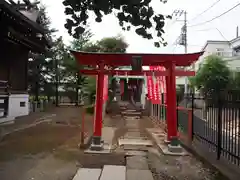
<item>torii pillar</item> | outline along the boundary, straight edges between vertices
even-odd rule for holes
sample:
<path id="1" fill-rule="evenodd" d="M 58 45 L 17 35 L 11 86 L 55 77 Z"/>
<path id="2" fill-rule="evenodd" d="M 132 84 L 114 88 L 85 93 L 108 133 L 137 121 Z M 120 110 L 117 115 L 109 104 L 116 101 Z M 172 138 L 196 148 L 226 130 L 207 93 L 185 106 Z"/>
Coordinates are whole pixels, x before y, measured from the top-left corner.
<path id="1" fill-rule="evenodd" d="M 102 136 L 102 129 L 103 115 L 102 117 L 103 111 L 103 98 L 104 80 L 104 75 L 103 71 L 104 69 L 104 65 L 100 63 L 99 68 L 101 71 L 97 74 L 96 91 L 96 101 L 94 121 L 94 127 L 93 132 L 92 143 L 90 148 L 93 150 L 100 150 L 103 148 L 101 136 Z"/>
<path id="2" fill-rule="evenodd" d="M 167 65 L 166 64 L 167 73 L 168 73 L 166 77 L 166 88 L 167 98 L 166 102 L 167 106 L 167 128 L 168 130 L 167 135 L 167 139 L 166 141 L 170 143 L 168 146 L 170 152 L 177 153 L 183 152 L 179 142 L 178 131 L 177 117 L 176 92 L 176 78 L 175 69 L 176 65 L 173 62 Z"/>

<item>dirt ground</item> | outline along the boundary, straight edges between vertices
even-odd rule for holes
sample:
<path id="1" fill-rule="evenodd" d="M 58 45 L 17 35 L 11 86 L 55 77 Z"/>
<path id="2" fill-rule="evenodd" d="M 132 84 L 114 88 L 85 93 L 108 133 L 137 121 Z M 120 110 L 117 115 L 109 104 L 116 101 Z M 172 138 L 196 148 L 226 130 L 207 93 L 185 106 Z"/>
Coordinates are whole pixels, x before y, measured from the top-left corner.
<path id="1" fill-rule="evenodd" d="M 9 126 L 4 126 L 5 131 L 10 131 L 19 126 L 23 126 L 25 123 L 29 124 L 37 122 L 46 117 L 51 120 L 44 123 L 42 123 L 28 129 L 13 133 L 4 137 L 0 143 L 0 180 L 7 180 L 13 179 L 22 180 L 65 180 L 72 179 L 75 173 L 79 167 L 96 167 L 101 168 L 104 164 L 115 165 L 125 165 L 125 159 L 123 154 L 97 155 L 86 155 L 78 146 L 80 141 L 81 119 L 81 108 L 68 106 L 64 107 L 54 108 L 47 112 L 43 113 L 43 112 L 20 118 L 19 118 L 17 123 Z M 123 135 L 125 131 L 123 122 L 120 117 L 111 118 L 107 116 L 104 120 L 104 125 L 119 128 L 116 132 L 115 139 L 115 145 L 119 136 Z M 93 128 L 93 115 L 85 115 L 85 126 L 86 136 L 92 134 Z"/>
<path id="2" fill-rule="evenodd" d="M 52 109 L 51 111 L 42 114 L 42 116 L 54 114 L 56 115 L 51 117 L 51 121 L 37 125 L 28 129 L 14 133 L 5 137 L 0 143 L 0 180 L 10 180 L 14 179 L 19 180 L 71 180 L 79 167 L 94 168 L 102 168 L 104 164 L 115 165 L 126 165 L 125 153 L 115 151 L 113 154 L 97 155 L 84 154 L 83 150 L 79 149 L 78 145 L 80 141 L 81 117 L 81 109 L 79 108 L 69 106 Z M 191 156 L 187 159 L 183 159 L 174 157 L 167 157 L 157 152 L 154 147 L 148 154 L 149 167 L 154 175 L 154 180 L 187 180 L 197 176 L 199 180 L 216 180 L 217 172 L 213 171 Z M 104 126 L 116 127 L 117 128 L 113 142 L 116 146 L 118 138 L 123 136 L 128 130 L 125 121 L 119 116 L 110 117 L 109 115 L 104 118 Z M 143 118 L 138 125 L 142 136 L 147 136 L 145 128 L 153 128 L 152 122 L 147 118 Z M 93 116 L 87 114 L 85 124 L 87 134 L 91 134 L 93 129 Z M 28 123 L 35 122 L 36 118 L 41 118 L 41 116 L 37 117 L 28 117 Z M 192 169 L 183 168 L 187 163 L 191 162 Z M 192 172 L 195 176 L 190 176 L 187 171 Z"/>
<path id="3" fill-rule="evenodd" d="M 65 152 L 66 150 L 80 152 L 78 145 L 80 141 L 81 117 L 81 108 L 73 107 L 63 107 L 51 109 L 51 111 L 39 113 L 18 119 L 16 124 L 4 126 L 6 132 L 18 127 L 16 125 L 23 126 L 25 121 L 25 123 L 30 124 L 39 121 L 43 117 L 50 117 L 50 121 L 42 123 L 28 129 L 16 132 L 13 133 L 4 137 L 0 143 L 0 180 L 6 180 L 15 179 L 19 180 L 36 179 L 42 180 L 67 179 L 71 179 L 77 168 L 77 160 L 69 156 Z M 92 133 L 93 117 L 90 115 L 86 115 L 85 119 L 86 135 Z M 56 116 L 48 116 L 53 114 Z"/>

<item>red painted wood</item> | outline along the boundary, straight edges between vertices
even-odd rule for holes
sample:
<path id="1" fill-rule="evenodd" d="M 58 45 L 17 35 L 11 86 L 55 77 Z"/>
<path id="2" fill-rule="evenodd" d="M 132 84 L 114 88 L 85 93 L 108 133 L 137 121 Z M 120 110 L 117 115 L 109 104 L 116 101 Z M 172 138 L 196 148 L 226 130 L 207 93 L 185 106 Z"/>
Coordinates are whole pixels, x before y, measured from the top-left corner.
<path id="1" fill-rule="evenodd" d="M 145 76 L 143 75 L 149 76 L 153 76 L 153 72 L 155 76 L 167 76 L 167 71 L 141 71 L 137 72 L 138 71 L 133 71 L 115 70 L 103 70 L 103 73 L 106 75 L 118 75 L 122 76 L 126 75 L 131 76 Z M 193 71 L 175 70 L 175 76 L 195 76 L 195 72 Z M 91 70 L 85 69 L 83 69 L 79 72 L 85 75 L 96 75 L 100 73 L 101 71 L 99 69 Z"/>
<path id="2" fill-rule="evenodd" d="M 94 132 L 93 134 L 96 138 L 96 136 L 100 136 L 101 138 L 102 130 L 102 118 L 103 104 L 103 100 L 104 84 L 104 75 L 103 73 L 99 73 L 97 76 L 97 80 L 96 93 L 96 102 L 95 111 L 94 128 Z M 101 68 L 103 69 L 104 67 L 102 66 Z"/>
<path id="3" fill-rule="evenodd" d="M 169 74 L 168 79 L 168 83 L 167 102 L 167 115 L 168 115 L 167 119 L 169 126 L 168 128 L 169 132 L 170 139 L 173 137 L 177 137 L 177 119 L 176 96 L 176 80 L 174 71 L 175 67 L 175 65 L 173 64 L 168 67 Z"/>
<path id="4" fill-rule="evenodd" d="M 166 64 L 170 64 L 174 63 L 177 66 L 190 66 L 193 62 L 197 61 L 199 57 L 204 53 L 200 52 L 188 54 L 144 54 L 140 53 L 136 54 L 132 53 L 93 53 L 83 52 L 71 51 L 72 55 L 73 54 L 80 64 L 86 65 L 90 65 L 94 66 L 103 63 L 106 65 L 111 66 L 127 66 L 131 65 L 131 60 L 136 56 L 141 57 L 144 66 L 165 66 Z"/>
<path id="5" fill-rule="evenodd" d="M 169 96 L 171 96 L 170 91 L 170 87 L 169 76 L 167 76 L 165 77 L 166 85 L 166 98 L 165 103 L 166 101 L 166 108 L 167 106 L 166 111 L 166 116 L 167 132 L 167 140 L 170 141 L 171 133 L 170 123 L 171 115 L 169 109 L 168 111 L 169 101 Z"/>

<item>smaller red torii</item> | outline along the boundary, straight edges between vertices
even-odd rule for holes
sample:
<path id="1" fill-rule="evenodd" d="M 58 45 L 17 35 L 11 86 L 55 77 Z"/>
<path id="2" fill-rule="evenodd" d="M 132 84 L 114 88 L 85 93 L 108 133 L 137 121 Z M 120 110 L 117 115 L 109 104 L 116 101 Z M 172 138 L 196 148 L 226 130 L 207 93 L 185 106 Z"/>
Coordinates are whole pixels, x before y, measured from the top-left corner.
<path id="1" fill-rule="evenodd" d="M 175 66 L 190 66 L 193 62 L 197 61 L 199 57 L 204 53 L 200 52 L 188 54 L 148 54 L 118 53 L 94 53 L 84 52 L 70 51 L 81 65 L 87 65 L 96 68 L 92 70 L 86 69 L 81 69 L 80 72 L 87 75 L 97 75 L 97 82 L 96 103 L 96 107 L 94 125 L 94 131 L 91 148 L 96 149 L 101 149 L 102 120 L 103 100 L 103 89 L 104 75 L 129 75 L 127 76 L 136 75 L 146 75 L 150 76 L 154 74 L 156 76 L 166 76 L 166 84 L 167 98 L 166 102 L 167 106 L 167 126 L 168 140 L 173 140 L 177 139 L 177 124 L 176 101 L 176 76 L 194 76 L 196 72 L 192 71 L 175 70 Z M 164 71 L 140 71 L 110 70 L 104 68 L 107 66 L 115 67 L 122 66 L 130 66 L 134 57 L 140 57 L 142 62 L 142 66 L 164 66 L 166 70 Z"/>

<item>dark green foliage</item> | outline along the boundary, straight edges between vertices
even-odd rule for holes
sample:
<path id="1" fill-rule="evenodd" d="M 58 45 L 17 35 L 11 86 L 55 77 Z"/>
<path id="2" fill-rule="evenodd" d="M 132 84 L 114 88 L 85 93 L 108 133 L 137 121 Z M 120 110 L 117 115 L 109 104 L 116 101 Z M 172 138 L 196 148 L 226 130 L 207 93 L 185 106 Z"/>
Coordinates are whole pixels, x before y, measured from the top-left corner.
<path id="1" fill-rule="evenodd" d="M 65 14 L 68 15 L 68 19 L 66 21 L 65 27 L 70 35 L 77 39 L 80 37 L 80 34 L 84 33 L 87 24 L 89 19 L 89 13 L 92 12 L 96 15 L 95 22 L 101 22 L 104 15 L 112 14 L 115 13 L 120 25 L 123 30 L 130 30 L 131 25 L 132 26 L 136 27 L 135 33 L 140 36 L 147 39 L 153 39 L 153 35 L 150 31 L 153 27 L 156 33 L 157 31 L 158 40 L 153 44 L 157 47 L 160 47 L 160 44 L 166 45 L 162 36 L 164 32 L 163 28 L 165 24 L 165 18 L 171 18 L 170 16 L 166 16 L 159 14 L 155 12 L 150 4 L 152 0 L 64 0 L 63 3 L 65 7 Z M 162 2 L 166 4 L 167 0 L 160 0 Z"/>
<path id="2" fill-rule="evenodd" d="M 213 55 L 209 55 L 211 56 L 206 57 L 205 63 L 201 66 L 197 72 L 195 77 L 191 78 L 190 79 L 190 83 L 198 89 L 203 91 L 202 92 L 206 95 L 210 95 L 216 93 L 217 93 L 222 90 L 226 89 L 229 84 L 231 77 L 230 78 L 231 73 L 225 61 L 221 59 L 221 57 Z"/>

